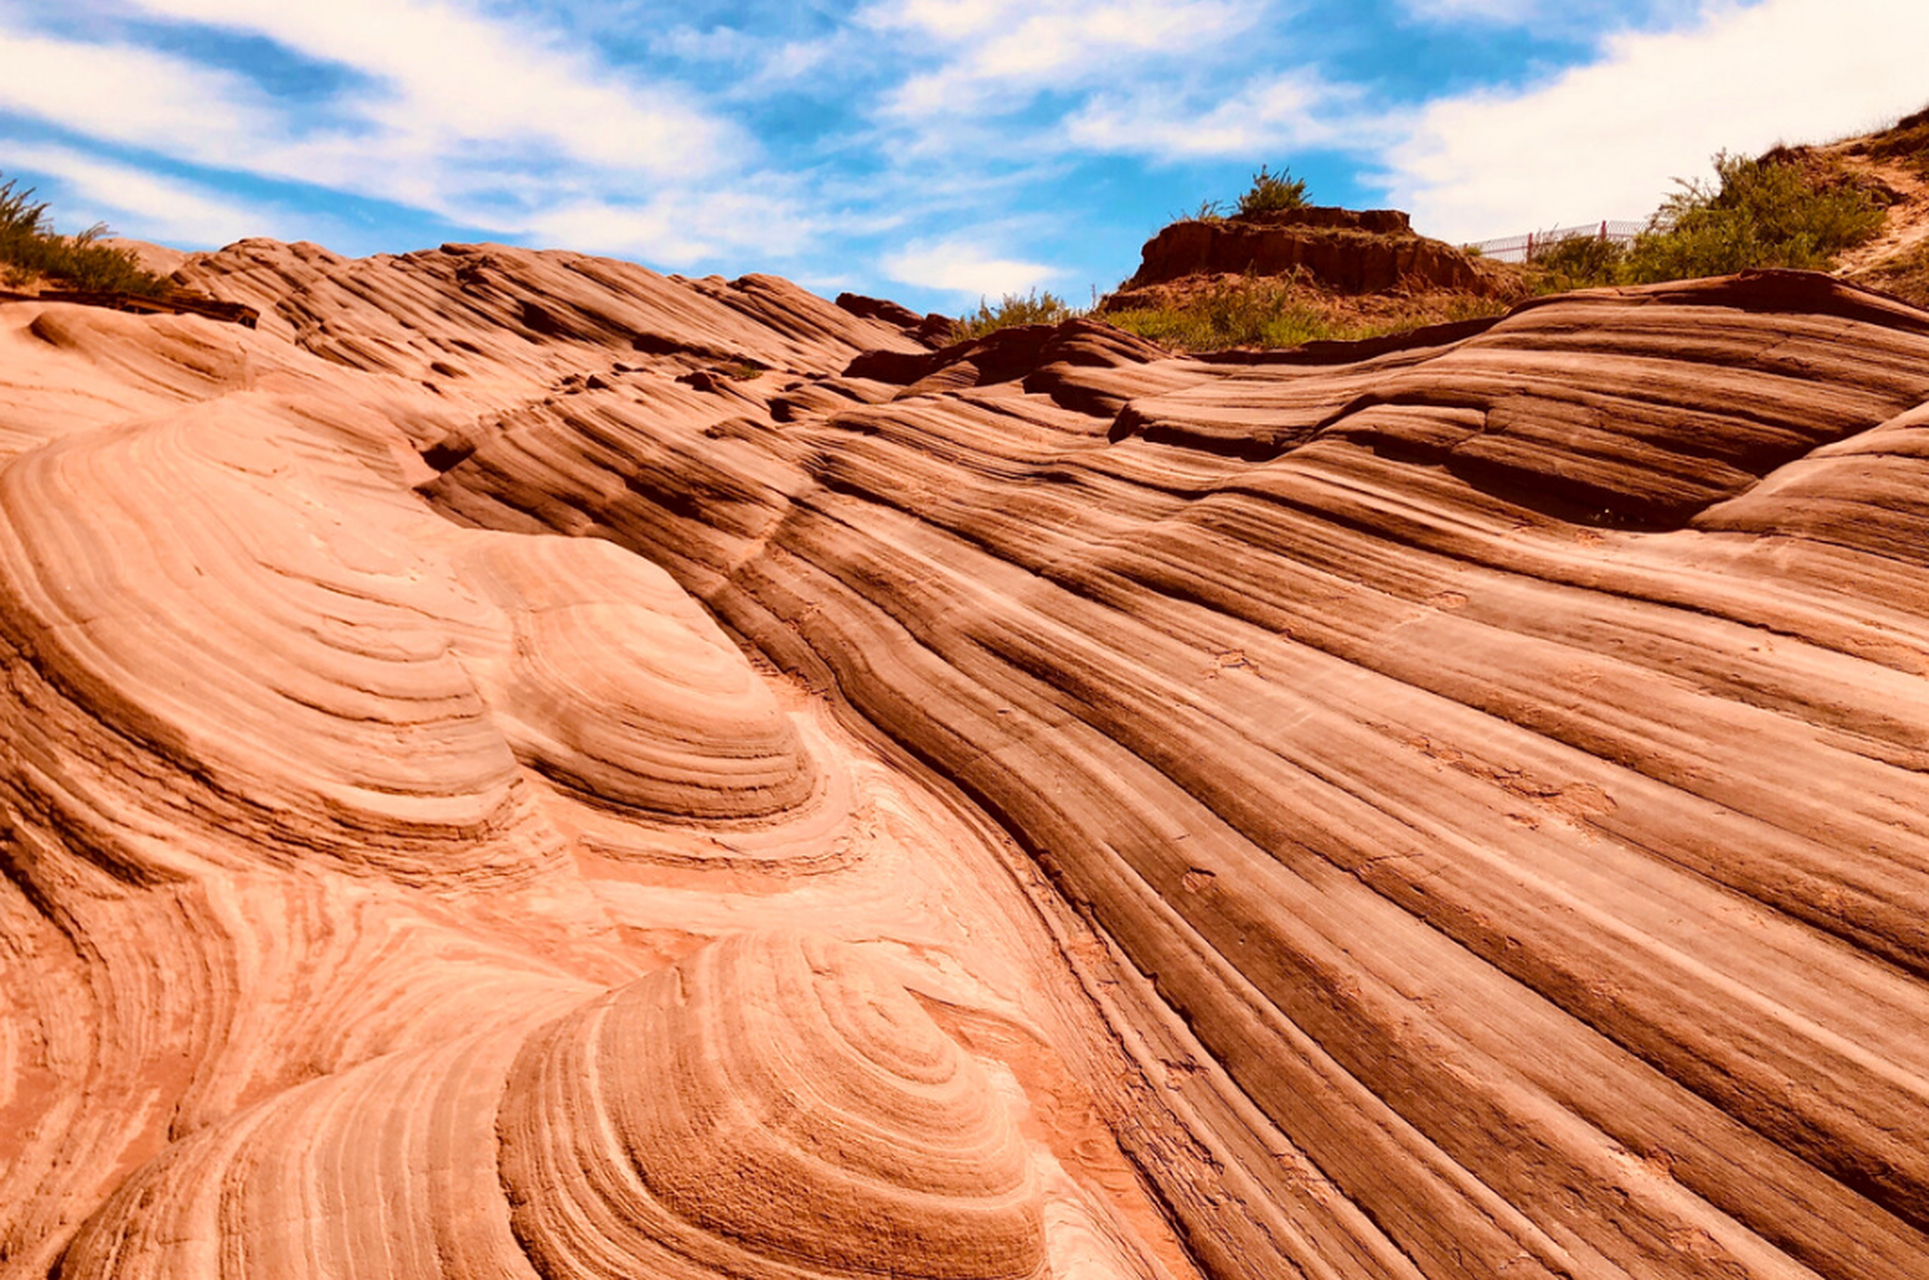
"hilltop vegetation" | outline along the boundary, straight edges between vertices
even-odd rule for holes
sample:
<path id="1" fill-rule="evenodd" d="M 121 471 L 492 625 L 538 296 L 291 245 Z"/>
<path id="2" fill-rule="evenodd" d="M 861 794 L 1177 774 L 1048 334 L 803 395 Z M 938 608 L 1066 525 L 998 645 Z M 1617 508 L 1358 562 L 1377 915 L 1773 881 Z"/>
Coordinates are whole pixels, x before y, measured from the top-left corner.
<path id="1" fill-rule="evenodd" d="M 1098 318 L 1118 328 L 1181 350 L 1200 351 L 1240 347 L 1281 348 L 1312 342 L 1359 340 L 1436 324 L 1499 315 L 1526 289 L 1494 270 L 1469 264 L 1452 247 L 1419 239 L 1400 214 L 1363 214 L 1310 208 L 1306 181 L 1262 165 L 1227 214 L 1224 202 L 1208 201 L 1182 222 L 1243 223 L 1256 234 L 1271 236 L 1280 223 L 1293 224 L 1293 233 L 1330 249 L 1283 273 L 1252 270 L 1234 274 L 1204 274 L 1138 288 L 1126 287 L 1103 304 Z M 1332 268 L 1334 256 L 1357 267 L 1374 252 L 1385 262 L 1401 262 L 1384 278 L 1400 280 L 1396 287 L 1381 288 L 1355 280 L 1342 286 L 1318 273 Z M 1415 247 L 1425 243 L 1436 259 L 1455 259 L 1461 276 L 1453 285 L 1419 270 Z M 1305 218 L 1276 217 L 1305 209 Z"/>
<path id="2" fill-rule="evenodd" d="M 143 269 L 130 251 L 99 242 L 112 233 L 104 224 L 97 224 L 71 236 L 57 233 L 48 215 L 48 203 L 33 201 L 34 188 L 18 189 L 15 180 L 0 181 L 0 281 L 13 288 L 44 280 L 79 290 L 122 292 L 159 298 L 172 290 L 167 278 Z"/>
<path id="3" fill-rule="evenodd" d="M 1297 273 L 1203 276 L 1157 291 L 1126 291 L 1098 309 L 1095 319 L 1181 350 L 1293 346 L 1316 340 L 1356 340 L 1443 322 L 1500 314 L 1518 297 L 1609 285 L 1641 285 L 1770 267 L 1830 271 L 1929 307 L 1929 109 L 1875 134 L 1820 147 L 1777 147 L 1757 158 L 1718 152 L 1708 178 L 1681 180 L 1631 244 L 1584 235 L 1539 247 L 1524 266 L 1481 263 L 1486 292 L 1408 287 L 1349 295 Z M 1306 182 L 1262 165 L 1249 188 L 1231 203 L 1209 200 L 1174 223 L 1270 222 L 1266 215 L 1307 206 Z M 1051 323 L 1080 313 L 1051 293 L 1007 297 L 960 321 L 959 336 L 976 336 L 1010 324 Z"/>
<path id="4" fill-rule="evenodd" d="M 1714 181 L 1677 180 L 1680 189 L 1670 196 L 1631 245 L 1582 237 L 1558 242 L 1535 254 L 1529 265 L 1537 293 L 1609 284 L 1643 284 L 1727 274 L 1757 268 L 1831 269 L 1843 252 L 1873 238 L 1884 224 L 1884 210 L 1867 186 L 1845 181 L 1820 180 L 1786 151 L 1754 158 L 1718 153 L 1713 159 Z"/>

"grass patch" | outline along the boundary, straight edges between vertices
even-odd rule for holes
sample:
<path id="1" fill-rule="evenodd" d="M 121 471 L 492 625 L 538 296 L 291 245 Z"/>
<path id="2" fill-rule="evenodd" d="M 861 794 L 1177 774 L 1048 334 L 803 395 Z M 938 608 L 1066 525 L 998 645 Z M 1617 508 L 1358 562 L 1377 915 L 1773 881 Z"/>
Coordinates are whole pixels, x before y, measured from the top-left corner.
<path id="1" fill-rule="evenodd" d="M 1272 349 L 1296 346 L 1313 341 L 1354 341 L 1445 322 L 1502 315 L 1508 307 L 1504 301 L 1455 293 L 1349 297 L 1315 289 L 1286 278 L 1243 277 L 1218 279 L 1182 295 L 1170 295 L 1163 304 L 1106 311 L 1097 317 L 1112 326 L 1184 351 L 1211 351 L 1238 347 Z"/>
<path id="2" fill-rule="evenodd" d="M 173 290 L 168 279 L 142 268 L 131 251 L 98 243 L 112 232 L 102 223 L 73 235 L 58 235 L 48 217 L 46 203 L 33 201 L 34 189 L 18 190 L 15 180 L 0 181 L 0 279 L 13 288 L 44 278 L 78 290 L 121 292 L 160 298 Z"/>
<path id="3" fill-rule="evenodd" d="M 1868 154 L 1879 159 L 1907 161 L 1925 177 L 1929 177 L 1929 108 L 1903 118 L 1873 139 L 1868 147 Z"/>
<path id="4" fill-rule="evenodd" d="M 1201 201 L 1200 205 L 1193 212 L 1176 214 L 1168 219 L 1168 223 L 1193 222 L 1219 223 L 1226 220 L 1227 212 L 1225 204 L 1220 201 L 1207 199 Z"/>
<path id="5" fill-rule="evenodd" d="M 976 312 L 968 313 L 955 322 L 953 334 L 954 342 L 979 338 L 1000 329 L 1033 324 L 1055 324 L 1082 314 L 1053 292 L 1034 290 L 1024 295 L 1005 294 L 995 306 L 982 299 Z"/>

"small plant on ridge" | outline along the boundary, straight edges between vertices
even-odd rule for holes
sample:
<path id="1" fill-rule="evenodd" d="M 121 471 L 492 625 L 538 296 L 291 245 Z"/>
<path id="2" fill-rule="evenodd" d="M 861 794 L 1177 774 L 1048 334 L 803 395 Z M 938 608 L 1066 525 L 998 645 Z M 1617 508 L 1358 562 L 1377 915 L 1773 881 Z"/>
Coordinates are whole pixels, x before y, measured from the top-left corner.
<path id="1" fill-rule="evenodd" d="M 81 290 L 122 292 L 151 296 L 165 295 L 172 288 L 166 278 L 141 268 L 131 251 L 98 243 L 112 232 L 102 223 L 70 236 L 57 234 L 47 215 L 47 203 L 33 201 L 34 189 L 20 190 L 11 179 L 0 182 L 0 260 L 6 281 L 17 286 L 42 275 Z"/>
<path id="2" fill-rule="evenodd" d="M 1307 203 L 1305 179 L 1292 179 L 1289 169 L 1285 168 L 1277 175 L 1272 175 L 1263 163 L 1261 169 L 1254 175 L 1251 187 L 1237 199 L 1237 212 L 1242 215 L 1262 214 L 1304 207 Z"/>

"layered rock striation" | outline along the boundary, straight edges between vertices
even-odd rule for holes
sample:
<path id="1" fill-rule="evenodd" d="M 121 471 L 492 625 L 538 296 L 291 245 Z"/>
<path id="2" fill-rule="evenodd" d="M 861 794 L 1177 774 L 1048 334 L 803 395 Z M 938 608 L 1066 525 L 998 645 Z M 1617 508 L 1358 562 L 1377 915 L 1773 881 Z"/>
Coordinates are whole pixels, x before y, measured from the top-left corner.
<path id="1" fill-rule="evenodd" d="M 684 281 L 593 259 L 477 245 L 368 261 L 249 241 L 183 267 L 197 289 L 260 309 L 259 331 L 32 303 L 0 305 L 0 697 L 0 1271 L 9 1276 L 305 1275 L 1131 1277 L 1919 1277 L 1928 1265 L 1929 911 L 1929 628 L 1916 439 L 1929 403 L 1929 313 L 1818 276 L 1784 273 L 1538 300 L 1500 319 L 1353 348 L 1185 360 L 1087 321 L 935 349 L 909 312 L 824 303 L 774 279 Z"/>
<path id="2" fill-rule="evenodd" d="M 127 1181 L 87 1223 L 62 1257 L 62 1277 L 461 1276 L 866 1277 L 884 1273 L 939 1280 L 1032 1280 L 1047 1273 L 1041 1192 L 1011 1113 L 981 1071 L 894 980 L 852 947 L 796 933 L 735 934 L 518 1039 L 496 1033 L 388 1057 L 312 1082 L 178 1143 Z"/>

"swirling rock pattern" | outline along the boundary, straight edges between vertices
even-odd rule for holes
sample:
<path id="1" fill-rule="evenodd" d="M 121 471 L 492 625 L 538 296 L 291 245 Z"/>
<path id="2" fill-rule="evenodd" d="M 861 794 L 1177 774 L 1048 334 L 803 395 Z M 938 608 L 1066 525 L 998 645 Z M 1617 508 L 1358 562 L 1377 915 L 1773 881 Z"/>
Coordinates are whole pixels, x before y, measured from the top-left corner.
<path id="1" fill-rule="evenodd" d="M 274 335 L 53 305 L 9 308 L 0 379 L 16 387 L 0 473 L 0 969 L 0 1274 L 531 1274 L 494 1161 L 511 1065 L 537 1030 L 606 989 L 630 991 L 611 1016 L 677 1020 L 636 1010 L 685 983 L 668 965 L 713 937 L 805 910 L 847 932 L 913 950 L 894 969 L 1029 1043 L 1055 1040 L 1082 1016 L 1050 976 L 1049 947 L 989 845 L 912 782 L 896 782 L 801 695 L 759 670 L 667 573 L 608 542 L 457 527 L 410 492 L 473 423 L 473 402 L 386 370 L 329 364 Z M 764 1019 L 736 1037 L 735 1068 L 795 1114 L 817 1113 L 785 1072 L 801 1062 L 863 1075 L 844 1111 L 758 1149 L 798 1153 L 783 1183 L 791 1215 L 722 1222 L 687 1187 L 671 1213 L 754 1240 L 772 1274 L 837 1274 L 859 1264 L 851 1242 L 928 1252 L 933 1276 L 983 1264 L 1028 1277 L 1109 1241 L 1097 1275 L 1151 1274 L 1119 1220 L 1148 1208 L 1129 1180 L 1052 1176 L 1050 1231 L 1043 1216 L 1052 1154 L 1104 1143 L 1098 1121 L 1020 1135 L 1023 1084 L 958 1051 L 891 977 L 823 942 L 750 948 L 688 972 L 715 988 L 716 1026 L 810 990 L 829 1031 Z M 634 334 L 618 354 L 588 339 L 507 337 L 482 324 L 467 331 L 518 353 L 472 379 L 526 412 L 613 386 L 712 428 L 753 401 L 677 381 L 715 359 L 723 336 L 666 346 Z M 728 319 L 743 351 L 841 364 L 867 348 L 913 341 L 778 283 L 680 284 L 642 273 L 663 306 Z M 624 1049 L 645 1069 L 624 1087 L 658 1097 L 652 1054 L 668 1040 Z M 388 332 L 374 304 L 327 330 Z M 277 270 L 299 277 L 327 255 L 293 249 Z M 420 291 L 406 266 L 384 307 Z M 871 1225 L 825 1210 L 839 1196 Z M 604 1250 L 655 1249 L 617 1233 Z M 551 1118 L 557 1142 L 583 1139 Z"/>
<path id="2" fill-rule="evenodd" d="M 1917 477 L 1929 387 L 1929 314 L 1814 276 L 1778 273 L 1535 301 L 1502 318 L 1360 347 L 1185 360 L 1084 322 L 932 351 L 898 312 L 840 310 L 773 279 L 686 281 L 573 255 L 473 246 L 361 261 L 252 241 L 184 266 L 198 289 L 262 309 L 260 332 L 36 304 L 0 307 L 0 1109 L 0 1275 L 262 1274 L 1066 1277 L 1787 1277 L 1914 1280 L 1929 1271 L 1928 626 Z"/>
<path id="3" fill-rule="evenodd" d="M 689 463 L 693 484 L 754 455 L 791 468 L 763 490 L 783 504 L 753 545 L 670 518 L 649 493 L 678 487 L 657 473 L 598 526 L 667 566 L 764 651 L 825 684 L 998 816 L 1117 952 L 1104 997 L 1157 1088 L 1133 1138 L 1214 1273 L 1911 1276 L 1929 1263 L 1929 1168 L 1903 1134 L 1929 1132 L 1929 1069 L 1917 1031 L 1928 1012 L 1921 671 L 1929 651 L 1915 570 L 1885 554 L 1910 528 L 1908 431 L 1929 392 L 1929 316 L 1814 276 L 1768 275 L 1537 302 L 1496 323 L 1385 347 L 1216 364 L 1156 359 L 1093 342 L 1081 360 L 1001 354 L 1001 378 L 943 378 L 932 357 L 858 363 L 853 376 L 918 380 L 896 396 L 851 382 L 852 405 Z M 568 404 L 479 451 L 430 490 L 465 520 L 511 522 L 556 500 L 556 474 L 531 467 L 583 430 Z M 675 435 L 635 421 L 656 448 L 691 457 Z"/>
<path id="4" fill-rule="evenodd" d="M 817 772 L 797 733 L 765 685 L 713 622 L 660 570 L 603 542 L 506 538 L 468 554 L 463 575 L 509 609 L 515 634 L 494 703 L 516 754 L 559 784 L 606 804 L 682 819 L 756 819 L 796 808 L 812 796 Z"/>
<path id="5" fill-rule="evenodd" d="M 519 1238 L 545 1277 L 704 1276 L 900 1276 L 934 1280 L 1025 1280 L 1045 1274 L 1041 1198 L 1016 1127 L 980 1070 L 907 993 L 848 947 L 796 935 L 744 935 L 724 941 L 555 1026 L 526 1047 L 511 1075 L 500 1116 L 503 1176 Z"/>
<path id="6" fill-rule="evenodd" d="M 421 1278 L 451 1276 L 863 1277 L 874 1276 L 1030 1280 L 1046 1268 L 1039 1186 L 1012 1118 L 980 1069 L 887 974 L 848 945 L 792 934 L 742 934 L 713 945 L 531 1034 L 467 1037 L 425 1052 L 396 1054 L 298 1088 L 178 1144 L 130 1179 L 80 1231 L 61 1262 L 65 1280 L 357 1275 Z"/>

